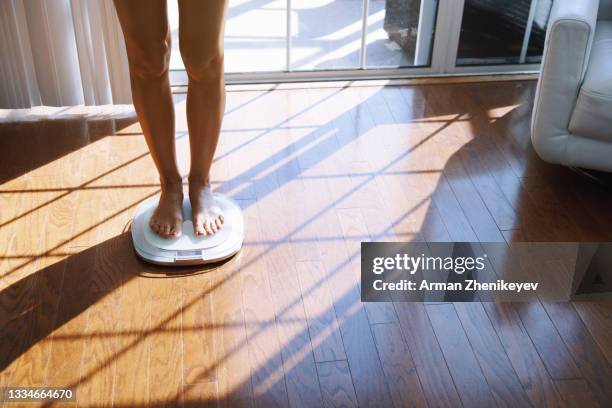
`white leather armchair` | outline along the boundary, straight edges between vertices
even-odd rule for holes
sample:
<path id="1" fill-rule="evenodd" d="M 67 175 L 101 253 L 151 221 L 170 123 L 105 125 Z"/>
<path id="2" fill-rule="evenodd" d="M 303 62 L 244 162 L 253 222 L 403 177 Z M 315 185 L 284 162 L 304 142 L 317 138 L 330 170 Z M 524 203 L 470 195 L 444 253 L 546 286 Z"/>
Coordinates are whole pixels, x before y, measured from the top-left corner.
<path id="1" fill-rule="evenodd" d="M 575 167 L 612 172 L 612 0 L 555 0 L 549 21 L 540 75 L 537 88 L 531 126 L 533 147 L 541 158 L 549 162 Z"/>

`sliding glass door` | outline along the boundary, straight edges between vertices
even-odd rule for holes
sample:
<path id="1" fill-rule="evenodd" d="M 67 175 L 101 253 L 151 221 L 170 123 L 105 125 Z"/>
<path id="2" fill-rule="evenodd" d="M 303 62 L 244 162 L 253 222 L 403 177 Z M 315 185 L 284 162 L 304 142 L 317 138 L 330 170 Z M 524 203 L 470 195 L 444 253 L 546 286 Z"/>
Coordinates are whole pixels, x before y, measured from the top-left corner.
<path id="1" fill-rule="evenodd" d="M 543 49 L 546 26 L 553 0 L 465 0 L 457 57 L 457 65 L 461 66 L 472 65 L 511 64 L 536 63 L 540 62 Z"/>
<path id="2" fill-rule="evenodd" d="M 230 0 L 226 30 L 226 67 L 228 82 L 247 82 L 368 78 L 386 78 L 483 72 L 502 72 L 525 71 L 536 69 L 542 52 L 546 23 L 552 0 Z M 173 53 L 171 64 L 173 84 L 186 84 L 186 77 L 178 49 L 178 13 L 176 1 L 170 0 L 169 5 L 170 24 L 173 32 Z"/>

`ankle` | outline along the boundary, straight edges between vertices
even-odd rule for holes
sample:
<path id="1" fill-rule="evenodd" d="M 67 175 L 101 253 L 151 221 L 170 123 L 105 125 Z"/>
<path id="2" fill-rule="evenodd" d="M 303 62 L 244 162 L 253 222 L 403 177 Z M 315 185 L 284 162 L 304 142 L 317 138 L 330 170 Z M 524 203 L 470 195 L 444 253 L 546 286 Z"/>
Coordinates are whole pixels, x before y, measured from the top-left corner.
<path id="1" fill-rule="evenodd" d="M 181 194 L 182 196 L 183 190 L 183 186 L 182 181 L 179 177 L 178 179 L 172 179 L 170 180 L 166 179 L 162 179 L 160 180 L 162 192 L 167 193 Z"/>
<path id="2" fill-rule="evenodd" d="M 204 177 L 200 176 L 194 176 L 190 175 L 188 178 L 189 186 L 197 187 L 201 188 L 202 187 L 209 187 L 210 185 L 210 178 L 207 176 Z"/>

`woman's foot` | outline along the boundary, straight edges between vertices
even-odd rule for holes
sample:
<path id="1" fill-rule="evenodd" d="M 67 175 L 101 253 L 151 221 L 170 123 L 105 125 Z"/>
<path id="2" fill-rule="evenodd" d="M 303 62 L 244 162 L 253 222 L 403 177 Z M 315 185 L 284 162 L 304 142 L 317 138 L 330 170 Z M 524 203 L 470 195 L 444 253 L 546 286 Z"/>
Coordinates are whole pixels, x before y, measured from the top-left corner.
<path id="1" fill-rule="evenodd" d="M 211 235 L 215 234 L 221 227 L 224 221 L 222 210 L 216 203 L 210 185 L 209 181 L 199 181 L 189 180 L 189 194 L 192 210 L 192 220 L 195 236 Z"/>
<path id="2" fill-rule="evenodd" d="M 158 205 L 151 218 L 150 223 L 150 227 L 155 233 L 164 238 L 172 238 L 179 237 L 182 232 L 182 210 L 183 194 L 182 183 L 162 185 L 162 190 Z"/>

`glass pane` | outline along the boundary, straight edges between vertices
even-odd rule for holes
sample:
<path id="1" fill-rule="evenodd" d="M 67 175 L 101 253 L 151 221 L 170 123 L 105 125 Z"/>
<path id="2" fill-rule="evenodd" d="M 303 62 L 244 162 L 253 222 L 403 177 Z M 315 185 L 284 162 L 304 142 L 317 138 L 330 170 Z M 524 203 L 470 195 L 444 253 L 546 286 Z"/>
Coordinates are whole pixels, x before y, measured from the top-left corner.
<path id="1" fill-rule="evenodd" d="M 463 16 L 457 58 L 457 65 L 510 64 L 519 64 L 530 10 L 533 1 L 536 8 L 533 26 L 527 51 L 529 62 L 538 62 L 543 49 L 544 38 L 551 2 L 546 0 L 465 0 Z"/>
<path id="2" fill-rule="evenodd" d="M 225 72 L 251 72 L 282 71 L 286 70 L 286 0 L 257 1 L 249 0 L 230 0 L 225 32 Z M 171 64 L 171 69 L 184 69 L 179 50 L 178 33 L 178 10 L 177 1 L 168 1 L 169 16 L 173 37 Z"/>
<path id="3" fill-rule="evenodd" d="M 526 63 L 537 63 L 541 62 L 544 47 L 546 31 L 553 0 L 538 0 L 534 17 L 533 24 L 526 56 Z"/>
<path id="4" fill-rule="evenodd" d="M 370 0 L 369 5 L 367 36 L 366 59 L 366 67 L 387 67 L 426 66 L 430 65 L 431 53 L 433 42 L 438 1 L 434 0 Z"/>
<path id="5" fill-rule="evenodd" d="M 358 67 L 361 41 L 362 13 L 362 0 L 292 0 L 292 40 L 291 58 L 293 70 L 300 70 L 345 69 Z"/>

